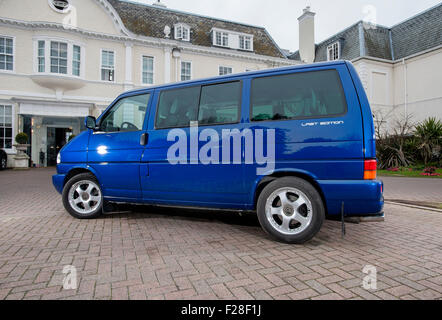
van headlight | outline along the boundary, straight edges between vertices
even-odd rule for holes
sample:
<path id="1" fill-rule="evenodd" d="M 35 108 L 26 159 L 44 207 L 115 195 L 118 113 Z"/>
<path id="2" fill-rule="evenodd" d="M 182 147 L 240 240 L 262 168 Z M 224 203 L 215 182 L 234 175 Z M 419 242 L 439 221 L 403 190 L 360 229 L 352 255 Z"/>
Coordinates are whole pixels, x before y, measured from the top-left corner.
<path id="1" fill-rule="evenodd" d="M 60 164 L 61 162 L 61 157 L 60 153 L 58 153 L 56 161 L 57 164 Z"/>

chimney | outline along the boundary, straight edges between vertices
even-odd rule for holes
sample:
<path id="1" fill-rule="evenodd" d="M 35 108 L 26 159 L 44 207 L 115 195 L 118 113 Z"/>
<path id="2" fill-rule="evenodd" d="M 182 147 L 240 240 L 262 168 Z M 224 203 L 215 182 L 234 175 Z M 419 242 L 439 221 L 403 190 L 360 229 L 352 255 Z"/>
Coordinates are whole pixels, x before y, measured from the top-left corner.
<path id="1" fill-rule="evenodd" d="M 315 59 L 315 46 L 314 25 L 314 21 L 315 13 L 310 10 L 310 6 L 308 6 L 303 10 L 303 14 L 298 18 L 299 24 L 299 51 L 301 60 L 307 63 L 313 63 Z"/>

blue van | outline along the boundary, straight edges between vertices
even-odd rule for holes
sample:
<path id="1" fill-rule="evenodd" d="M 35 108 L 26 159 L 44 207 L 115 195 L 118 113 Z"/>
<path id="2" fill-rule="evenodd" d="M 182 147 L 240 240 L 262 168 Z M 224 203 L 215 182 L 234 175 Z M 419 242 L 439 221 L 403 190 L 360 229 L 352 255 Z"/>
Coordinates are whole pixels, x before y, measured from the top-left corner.
<path id="1" fill-rule="evenodd" d="M 98 119 L 88 116 L 84 124 L 88 129 L 64 146 L 57 158 L 57 174 L 53 176 L 53 184 L 62 197 L 65 208 L 73 216 L 81 219 L 97 218 L 103 211 L 104 202 L 129 203 L 256 212 L 262 228 L 277 240 L 289 243 L 302 243 L 312 238 L 320 229 L 325 218 L 340 218 L 344 211 L 346 217 L 353 217 L 361 221 L 383 221 L 383 183 L 376 179 L 376 156 L 373 118 L 363 86 L 352 64 L 345 61 L 312 64 L 244 73 L 146 88 L 121 94 Z"/>

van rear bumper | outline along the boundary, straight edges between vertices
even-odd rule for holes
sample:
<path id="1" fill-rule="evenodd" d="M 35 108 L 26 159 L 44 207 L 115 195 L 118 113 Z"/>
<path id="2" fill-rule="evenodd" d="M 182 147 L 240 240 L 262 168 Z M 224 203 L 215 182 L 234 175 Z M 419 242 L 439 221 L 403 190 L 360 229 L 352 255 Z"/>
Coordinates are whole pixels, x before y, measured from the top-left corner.
<path id="1" fill-rule="evenodd" d="M 345 216 L 366 217 L 376 217 L 383 216 L 384 197 L 383 196 L 383 182 L 379 180 L 319 180 L 318 183 L 324 195 L 326 203 L 328 215 L 337 215 L 341 214 L 342 203 L 344 203 L 344 210 Z"/>

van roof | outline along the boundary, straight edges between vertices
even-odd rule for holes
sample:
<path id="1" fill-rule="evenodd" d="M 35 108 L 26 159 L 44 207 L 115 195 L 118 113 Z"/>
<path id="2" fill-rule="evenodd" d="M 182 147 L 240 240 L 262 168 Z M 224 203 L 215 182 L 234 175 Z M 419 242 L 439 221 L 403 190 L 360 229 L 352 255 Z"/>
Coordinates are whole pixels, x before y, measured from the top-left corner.
<path id="1" fill-rule="evenodd" d="M 291 66 L 260 70 L 226 75 L 206 78 L 197 79 L 185 81 L 170 83 L 161 85 L 153 86 L 131 90 L 123 93 L 119 96 L 128 95 L 136 93 L 142 93 L 147 91 L 151 91 L 155 89 L 167 89 L 192 84 L 199 84 L 219 80 L 233 80 L 242 77 L 246 75 L 263 75 L 271 73 L 287 71 L 293 70 L 312 69 L 320 67 L 340 65 L 350 62 L 342 60 L 337 60 L 333 61 L 318 63 L 297 65 Z"/>

